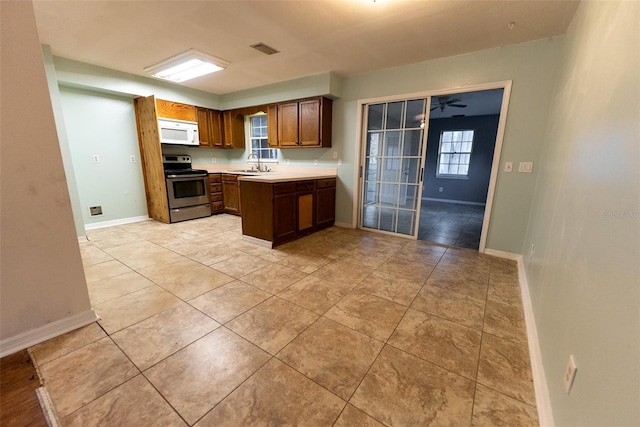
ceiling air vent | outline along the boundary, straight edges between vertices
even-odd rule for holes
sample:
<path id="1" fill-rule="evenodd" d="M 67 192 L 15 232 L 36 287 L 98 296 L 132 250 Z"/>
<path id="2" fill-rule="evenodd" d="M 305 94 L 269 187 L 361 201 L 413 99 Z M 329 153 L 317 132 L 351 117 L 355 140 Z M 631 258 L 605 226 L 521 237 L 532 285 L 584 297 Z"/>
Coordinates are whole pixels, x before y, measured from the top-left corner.
<path id="1" fill-rule="evenodd" d="M 279 51 L 261 42 L 256 44 L 249 46 L 265 54 L 270 55 L 274 54 L 279 52 Z"/>

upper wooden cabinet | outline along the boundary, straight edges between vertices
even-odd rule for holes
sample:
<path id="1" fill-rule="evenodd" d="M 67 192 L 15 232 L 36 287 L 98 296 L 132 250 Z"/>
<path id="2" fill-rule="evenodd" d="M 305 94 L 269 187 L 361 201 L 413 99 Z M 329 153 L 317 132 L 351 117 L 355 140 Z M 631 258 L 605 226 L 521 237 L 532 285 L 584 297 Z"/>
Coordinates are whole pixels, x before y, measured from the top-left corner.
<path id="1" fill-rule="evenodd" d="M 332 101 L 327 98 L 321 97 L 283 103 L 277 105 L 277 132 L 278 146 L 282 148 L 305 147 L 331 147 Z M 269 120 L 269 126 L 272 126 L 274 120 Z M 271 147 L 276 145 L 270 141 Z"/>
<path id="2" fill-rule="evenodd" d="M 158 99 L 156 99 L 156 109 L 157 117 L 164 118 L 197 122 L 196 113 L 196 107 L 190 105 L 169 101 Z"/>
<path id="3" fill-rule="evenodd" d="M 224 148 L 222 133 L 222 113 L 219 111 L 200 107 L 196 107 L 198 127 L 198 130 L 200 142 L 199 146 L 205 148 Z"/>
<path id="4" fill-rule="evenodd" d="M 267 106 L 267 131 L 268 143 L 269 147 L 274 148 L 278 148 L 278 121 L 277 117 L 278 113 L 278 104 L 272 104 Z"/>
<path id="5" fill-rule="evenodd" d="M 244 115 L 240 112 L 236 110 L 223 111 L 224 144 L 224 148 L 235 149 L 245 149 L 245 132 Z"/>

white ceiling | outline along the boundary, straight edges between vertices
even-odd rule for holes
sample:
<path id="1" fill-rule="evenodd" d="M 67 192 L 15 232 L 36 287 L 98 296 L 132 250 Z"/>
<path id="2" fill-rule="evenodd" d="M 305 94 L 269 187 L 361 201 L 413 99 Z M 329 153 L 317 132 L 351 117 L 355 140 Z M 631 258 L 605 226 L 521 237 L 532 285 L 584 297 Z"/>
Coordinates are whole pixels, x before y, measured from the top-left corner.
<path id="1" fill-rule="evenodd" d="M 374 0 L 222 1 L 74 1 L 34 0 L 34 6 L 41 43 L 51 46 L 54 55 L 146 77 L 144 68 L 191 48 L 219 57 L 232 63 L 226 70 L 186 82 L 181 85 L 217 94 L 222 94 L 331 71 L 344 76 L 559 35 L 565 32 L 577 8 L 576 0 L 514 0 L 508 1 L 470 0 Z M 268 56 L 249 47 L 259 41 L 278 49 L 280 53 Z M 516 24 L 510 29 L 510 21 Z"/>

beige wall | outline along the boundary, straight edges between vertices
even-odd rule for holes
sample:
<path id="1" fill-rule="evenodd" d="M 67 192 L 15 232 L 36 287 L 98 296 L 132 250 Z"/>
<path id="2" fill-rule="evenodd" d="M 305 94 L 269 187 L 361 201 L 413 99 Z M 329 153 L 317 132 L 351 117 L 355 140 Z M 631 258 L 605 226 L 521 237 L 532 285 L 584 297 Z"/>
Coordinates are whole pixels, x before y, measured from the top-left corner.
<path id="1" fill-rule="evenodd" d="M 2 42 L 0 83 L 1 125 L 0 179 L 1 197 L 0 219 L 1 223 L 0 252 L 0 351 L 3 355 L 78 326 L 96 318 L 91 309 L 75 229 L 41 51 L 31 1 L 1 1 L 0 5 Z"/>
<path id="2" fill-rule="evenodd" d="M 538 163 L 538 178 L 529 228 L 525 240 L 524 256 L 544 367 L 556 426 L 640 426 L 640 1 L 616 2 L 582 1 L 567 35 L 541 159 Z M 563 382 L 563 373 L 570 354 L 574 355 L 578 370 L 572 392 L 567 396 Z M 529 247 L 535 243 L 533 258 L 529 262 Z"/>

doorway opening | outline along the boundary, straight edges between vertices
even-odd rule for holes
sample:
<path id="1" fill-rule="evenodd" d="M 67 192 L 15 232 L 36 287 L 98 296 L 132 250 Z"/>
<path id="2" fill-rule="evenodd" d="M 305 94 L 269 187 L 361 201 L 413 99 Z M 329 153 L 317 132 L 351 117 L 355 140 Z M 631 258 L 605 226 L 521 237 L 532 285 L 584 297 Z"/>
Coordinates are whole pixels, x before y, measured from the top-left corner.
<path id="1" fill-rule="evenodd" d="M 358 228 L 444 244 L 472 248 L 484 253 L 505 125 L 511 82 L 506 81 L 458 89 L 403 95 L 359 101 L 359 129 L 357 153 L 359 166 L 357 173 L 359 196 L 354 212 Z"/>
<path id="2" fill-rule="evenodd" d="M 479 250 L 499 122 L 504 89 L 489 90 L 460 93 L 433 97 L 429 117 L 425 166 L 419 223 L 418 239 L 453 246 Z"/>

